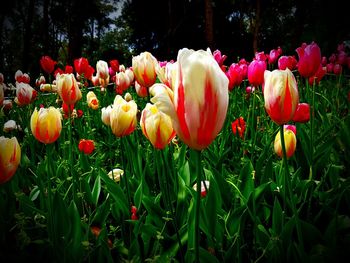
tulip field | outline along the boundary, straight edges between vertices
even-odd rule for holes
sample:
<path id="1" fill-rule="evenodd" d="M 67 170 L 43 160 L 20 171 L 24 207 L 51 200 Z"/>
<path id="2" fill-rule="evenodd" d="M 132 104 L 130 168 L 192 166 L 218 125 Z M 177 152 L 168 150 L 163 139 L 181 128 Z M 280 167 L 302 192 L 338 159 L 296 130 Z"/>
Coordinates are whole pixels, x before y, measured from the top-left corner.
<path id="1" fill-rule="evenodd" d="M 333 54 L 324 54 L 316 42 L 297 46 L 294 54 L 284 54 L 280 46 L 268 53 L 258 51 L 253 58 L 245 58 L 228 65 L 224 62 L 229 55 L 219 51 L 180 49 L 176 58 L 160 61 L 148 51 L 134 56 L 128 65 L 119 64 L 117 58 L 110 61 L 99 60 L 94 65 L 85 57 L 74 59 L 74 65 L 62 65 L 46 54 L 37 60 L 42 75 L 34 77 L 20 69 L 11 76 L 0 75 L 0 258 L 10 262 L 207 262 L 348 262 L 350 255 L 350 48 L 345 42 L 336 47 Z"/>

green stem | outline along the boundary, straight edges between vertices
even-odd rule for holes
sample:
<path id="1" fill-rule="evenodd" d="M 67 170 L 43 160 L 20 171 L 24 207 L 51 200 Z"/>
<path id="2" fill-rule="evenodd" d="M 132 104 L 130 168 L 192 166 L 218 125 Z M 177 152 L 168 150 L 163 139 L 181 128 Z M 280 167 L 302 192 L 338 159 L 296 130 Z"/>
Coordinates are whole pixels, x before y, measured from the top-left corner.
<path id="1" fill-rule="evenodd" d="M 315 105 L 315 85 L 312 86 L 311 94 L 312 98 L 311 99 L 311 103 L 310 108 L 311 106 L 310 119 L 310 130 L 311 128 L 310 135 L 310 167 L 309 180 L 311 180 L 313 179 L 314 169 L 313 165 L 314 147 L 314 131 Z M 308 85 L 307 88 L 309 88 Z"/>
<path id="2" fill-rule="evenodd" d="M 46 173 L 47 181 L 47 192 L 48 196 L 47 201 L 48 213 L 47 217 L 48 223 L 48 228 L 49 240 L 52 244 L 52 247 L 55 248 L 56 246 L 56 236 L 54 224 L 53 211 L 52 204 L 53 200 L 52 196 L 52 192 L 51 177 L 53 177 L 53 173 L 52 164 L 53 160 L 52 158 L 53 144 L 49 144 L 46 146 L 47 154 L 47 168 L 46 166 L 47 174 Z"/>
<path id="3" fill-rule="evenodd" d="M 121 137 L 122 149 L 121 154 L 122 158 L 122 165 L 124 172 L 123 176 L 121 178 L 124 183 L 128 200 L 128 204 L 131 205 L 132 202 L 131 199 L 128 181 L 128 167 L 126 167 L 126 162 L 124 153 L 125 154 L 126 154 L 127 159 L 131 162 L 128 163 L 132 162 L 132 156 L 129 155 L 129 147 L 128 143 L 127 138 L 123 137 Z M 130 166 L 130 170 L 131 172 L 131 168 Z"/>
<path id="4" fill-rule="evenodd" d="M 69 149 L 69 168 L 70 176 L 72 177 L 73 183 L 72 182 L 73 199 L 76 204 L 78 203 L 77 200 L 77 192 L 76 187 L 77 183 L 77 179 L 75 175 L 75 173 L 73 173 L 73 150 L 72 131 L 72 118 L 71 113 L 69 113 L 68 124 L 68 131 Z"/>
<path id="5" fill-rule="evenodd" d="M 201 151 L 195 150 L 194 149 L 195 165 L 195 171 L 197 188 L 197 192 L 195 206 L 195 234 L 194 238 L 195 250 L 195 262 L 197 263 L 201 262 L 199 260 L 199 243 L 200 235 L 199 220 L 200 212 L 201 192 L 201 184 L 202 178 L 201 180 L 202 175 L 201 156 Z"/>
<path id="6" fill-rule="evenodd" d="M 302 249 L 304 248 L 302 234 L 299 220 L 298 213 L 294 199 L 293 192 L 289 183 L 290 174 L 287 159 L 286 149 L 285 145 L 284 136 L 284 129 L 283 125 L 280 125 L 280 129 L 281 141 L 283 156 L 283 163 L 285 170 L 285 174 L 283 178 L 283 184 L 284 192 L 283 190 L 284 200 L 284 204 L 286 208 L 286 193 L 288 192 L 292 210 L 294 217 L 295 217 L 297 234 L 300 244 L 299 248 Z M 284 208 L 285 212 L 286 214 L 286 210 Z"/>

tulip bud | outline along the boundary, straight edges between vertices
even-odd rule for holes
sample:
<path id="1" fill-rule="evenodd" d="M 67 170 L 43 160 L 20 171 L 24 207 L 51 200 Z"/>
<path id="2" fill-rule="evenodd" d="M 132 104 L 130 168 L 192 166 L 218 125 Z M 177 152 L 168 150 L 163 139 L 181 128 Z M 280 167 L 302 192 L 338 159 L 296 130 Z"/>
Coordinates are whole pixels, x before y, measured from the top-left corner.
<path id="1" fill-rule="evenodd" d="M 296 149 L 296 144 L 297 142 L 295 133 L 290 129 L 284 129 L 284 139 L 286 151 L 286 154 L 287 158 L 290 158 L 294 153 Z M 279 132 L 276 135 L 274 142 L 274 150 L 277 155 L 282 158 L 283 158 L 283 154 L 281 140 L 281 136 Z"/>

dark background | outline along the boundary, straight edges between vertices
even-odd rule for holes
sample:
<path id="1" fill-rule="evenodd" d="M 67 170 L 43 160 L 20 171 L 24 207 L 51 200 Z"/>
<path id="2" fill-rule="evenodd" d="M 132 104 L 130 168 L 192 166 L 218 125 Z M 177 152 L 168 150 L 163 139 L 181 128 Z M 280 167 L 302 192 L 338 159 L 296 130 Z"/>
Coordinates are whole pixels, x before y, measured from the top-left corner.
<path id="1" fill-rule="evenodd" d="M 323 55 L 327 57 L 336 50 L 338 44 L 350 39 L 350 13 L 345 1 L 337 0 L 228 0 L 81 0 L 74 1 L 67 0 L 12 0 L 3 2 L 0 11 L 0 71 L 4 74 L 6 82 L 14 82 L 14 72 L 19 69 L 31 76 L 32 82 L 40 73 L 40 57 L 47 54 L 59 62 L 59 66 L 72 65 L 73 60 L 82 56 L 87 57 L 93 67 L 99 59 L 105 60 L 116 59 L 126 66 L 131 66 L 131 57 L 145 51 L 150 51 L 159 61 L 176 59 L 177 51 L 184 47 L 195 49 L 205 49 L 209 46 L 213 52 L 216 48 L 229 57 L 224 64 L 228 65 L 243 57 L 250 62 L 256 51 L 263 51 L 268 54 L 270 50 L 281 46 L 285 55 L 296 55 L 295 49 L 305 42 L 315 41 L 320 47 Z"/>

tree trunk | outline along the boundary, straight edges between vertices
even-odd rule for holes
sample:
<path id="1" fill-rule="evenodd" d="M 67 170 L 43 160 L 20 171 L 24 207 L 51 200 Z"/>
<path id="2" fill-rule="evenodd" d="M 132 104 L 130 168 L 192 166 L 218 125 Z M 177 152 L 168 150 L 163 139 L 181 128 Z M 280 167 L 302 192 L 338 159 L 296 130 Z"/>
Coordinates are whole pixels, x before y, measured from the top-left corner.
<path id="1" fill-rule="evenodd" d="M 214 43 L 213 24 L 213 13 L 212 0 L 205 0 L 205 36 L 207 44 L 210 49 L 213 49 L 214 47 Z"/>
<path id="2" fill-rule="evenodd" d="M 258 41 L 260 28 L 261 20 L 261 5 L 260 0 L 257 0 L 256 3 L 256 10 L 255 23 L 253 33 L 253 50 L 255 54 L 258 50 L 258 46 L 259 42 Z"/>
<path id="3" fill-rule="evenodd" d="M 28 5 L 28 9 L 26 12 L 28 15 L 26 20 L 25 27 L 23 45 L 22 64 L 22 65 L 21 69 L 25 72 L 29 72 L 30 59 L 31 42 L 32 36 L 32 26 L 34 10 L 34 4 L 35 0 L 30 0 Z"/>

